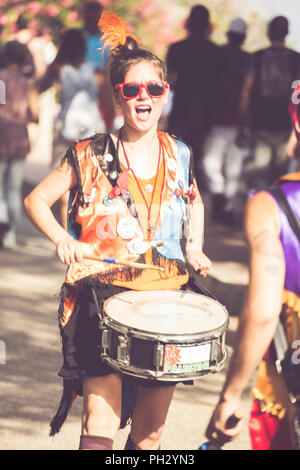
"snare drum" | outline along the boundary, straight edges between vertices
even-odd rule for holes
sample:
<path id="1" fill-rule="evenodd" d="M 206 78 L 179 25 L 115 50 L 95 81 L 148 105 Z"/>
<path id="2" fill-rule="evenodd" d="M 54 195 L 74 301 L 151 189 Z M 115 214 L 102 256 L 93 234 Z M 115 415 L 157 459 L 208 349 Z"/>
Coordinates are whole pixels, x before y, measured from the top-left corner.
<path id="1" fill-rule="evenodd" d="M 118 371 L 140 378 L 162 381 L 187 381 L 209 373 L 217 372 L 221 370 L 227 357 L 225 345 L 225 334 L 228 323 L 228 314 L 226 309 L 218 302 L 204 295 L 182 291 L 163 290 L 159 291 L 127 291 L 113 296 L 104 302 L 104 309 L 102 337 L 102 357 L 103 361 Z"/>

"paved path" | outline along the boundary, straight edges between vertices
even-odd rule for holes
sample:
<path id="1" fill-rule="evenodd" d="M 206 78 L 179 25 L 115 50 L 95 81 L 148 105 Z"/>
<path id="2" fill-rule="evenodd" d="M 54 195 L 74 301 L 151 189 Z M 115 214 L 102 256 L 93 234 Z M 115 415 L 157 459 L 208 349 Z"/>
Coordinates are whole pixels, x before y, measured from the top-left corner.
<path id="1" fill-rule="evenodd" d="M 57 325 L 57 297 L 65 272 L 65 267 L 60 264 L 55 255 L 53 246 L 36 231 L 24 216 L 19 228 L 18 247 L 13 250 L 1 250 L 0 255 L 0 339 L 6 343 L 6 364 L 0 364 L 0 449 L 21 450 L 25 449 L 40 450 L 77 449 L 80 430 L 80 420 L 82 399 L 78 398 L 75 402 L 71 413 L 60 434 L 54 438 L 48 438 L 49 422 L 56 410 L 60 398 L 61 383 L 57 373 L 61 365 L 60 340 Z M 224 380 L 225 369 L 221 373 L 208 376 L 196 381 L 194 387 L 178 385 L 169 413 L 161 449 L 184 450 L 196 449 L 205 440 L 204 431 Z M 237 314 L 243 299 L 247 277 L 247 251 L 240 233 L 230 233 L 221 227 L 208 227 L 206 231 L 206 251 L 214 262 L 214 267 L 210 277 L 206 282 L 207 287 L 228 307 L 231 317 L 227 340 L 228 348 L 230 352 L 237 324 Z M 249 439 L 246 427 L 237 440 L 225 447 L 229 449 L 249 449 Z M 115 449 L 122 449 L 129 431 L 128 427 L 119 432 L 115 444 Z M 244 407 L 245 416 L 249 410 L 250 400 L 246 392 Z"/>

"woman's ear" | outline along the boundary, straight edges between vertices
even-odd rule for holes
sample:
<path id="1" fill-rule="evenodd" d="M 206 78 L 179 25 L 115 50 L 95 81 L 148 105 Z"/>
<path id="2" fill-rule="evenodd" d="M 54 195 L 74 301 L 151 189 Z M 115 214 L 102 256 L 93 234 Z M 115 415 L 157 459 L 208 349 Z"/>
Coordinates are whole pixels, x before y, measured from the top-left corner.
<path id="1" fill-rule="evenodd" d="M 120 105 L 120 94 L 118 89 L 114 89 L 113 91 L 113 95 L 116 105 Z"/>

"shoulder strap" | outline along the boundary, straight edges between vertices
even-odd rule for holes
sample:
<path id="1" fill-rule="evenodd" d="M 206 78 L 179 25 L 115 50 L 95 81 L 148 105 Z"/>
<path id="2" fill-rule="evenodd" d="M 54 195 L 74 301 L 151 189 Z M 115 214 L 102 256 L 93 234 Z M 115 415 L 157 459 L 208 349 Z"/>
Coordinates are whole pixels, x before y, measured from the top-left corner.
<path id="1" fill-rule="evenodd" d="M 292 210 L 284 193 L 280 187 L 281 186 L 273 186 L 268 190 L 274 197 L 284 212 L 287 218 L 292 229 L 300 242 L 300 223 L 299 221 Z"/>
<path id="2" fill-rule="evenodd" d="M 196 174 L 194 161 L 194 157 L 192 147 L 184 142 L 179 138 L 173 134 L 170 134 L 174 139 L 178 141 L 178 154 L 181 158 L 182 155 L 187 155 L 189 158 L 189 185 L 194 184 L 196 180 Z"/>

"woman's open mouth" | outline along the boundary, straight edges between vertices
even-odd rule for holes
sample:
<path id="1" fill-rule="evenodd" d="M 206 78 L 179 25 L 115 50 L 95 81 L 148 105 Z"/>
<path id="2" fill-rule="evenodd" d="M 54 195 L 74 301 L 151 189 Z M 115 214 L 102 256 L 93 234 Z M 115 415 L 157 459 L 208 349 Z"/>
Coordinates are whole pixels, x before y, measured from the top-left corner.
<path id="1" fill-rule="evenodd" d="M 145 121 L 148 119 L 150 114 L 152 110 L 150 106 L 146 105 L 141 105 L 137 107 L 136 108 L 136 112 L 140 120 Z"/>

